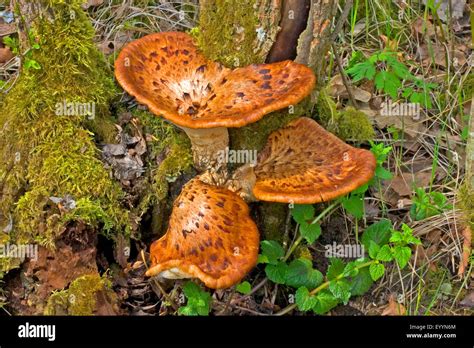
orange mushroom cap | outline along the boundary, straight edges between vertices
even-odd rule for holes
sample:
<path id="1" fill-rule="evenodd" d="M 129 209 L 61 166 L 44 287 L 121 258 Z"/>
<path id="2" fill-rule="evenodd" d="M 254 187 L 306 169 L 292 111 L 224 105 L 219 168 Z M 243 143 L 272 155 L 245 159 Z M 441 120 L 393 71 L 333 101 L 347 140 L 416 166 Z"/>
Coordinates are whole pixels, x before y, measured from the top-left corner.
<path id="1" fill-rule="evenodd" d="M 167 233 L 161 238 L 153 243 L 150 248 L 152 266 L 147 272 L 148 277 L 172 270 L 186 278 L 191 277 L 200 279 L 208 288 L 227 288 L 239 282 L 255 265 L 257 261 L 259 245 L 259 235 L 257 227 L 249 215 L 249 209 L 246 203 L 236 194 L 226 189 L 206 184 L 195 178 L 186 185 L 174 203 Z"/>
<path id="2" fill-rule="evenodd" d="M 310 93 L 315 83 L 315 76 L 310 68 L 289 60 L 270 64 L 253 65 L 233 70 L 226 68 L 218 63 L 207 60 L 198 50 L 194 44 L 191 35 L 179 32 L 164 32 L 149 35 L 128 44 L 120 53 L 115 63 L 115 75 L 121 86 L 139 102 L 148 106 L 154 114 L 161 115 L 179 126 L 193 128 L 240 127 L 259 120 L 268 113 L 299 102 Z"/>
<path id="3" fill-rule="evenodd" d="M 373 177 L 376 165 L 376 159 L 370 151 L 352 147 L 321 127 L 317 122 L 309 118 L 303 117 L 291 122 L 285 127 L 270 134 L 265 148 L 259 153 L 257 166 L 255 167 L 256 183 L 253 189 L 253 194 L 257 199 L 266 201 L 302 204 L 311 204 L 330 200 L 346 194 L 366 183 Z"/>

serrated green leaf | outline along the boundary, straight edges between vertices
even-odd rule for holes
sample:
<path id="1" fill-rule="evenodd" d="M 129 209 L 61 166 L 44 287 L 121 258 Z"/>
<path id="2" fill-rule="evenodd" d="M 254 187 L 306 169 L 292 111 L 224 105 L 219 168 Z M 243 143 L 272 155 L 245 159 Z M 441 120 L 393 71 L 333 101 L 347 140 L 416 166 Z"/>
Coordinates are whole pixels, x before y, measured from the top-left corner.
<path id="1" fill-rule="evenodd" d="M 339 279 L 341 280 L 334 280 L 330 282 L 329 287 L 330 292 L 334 295 L 334 297 L 341 301 L 346 305 L 349 300 L 351 295 L 350 291 L 351 287 L 348 281 L 344 279 Z"/>
<path id="2" fill-rule="evenodd" d="M 295 295 L 295 301 L 299 310 L 303 311 L 307 311 L 312 309 L 315 305 L 316 304 L 316 300 L 313 295 L 312 297 L 309 292 L 309 291 L 306 287 L 302 286 L 303 287 L 298 288 Z"/>
<path id="3" fill-rule="evenodd" d="M 313 289 L 320 285 L 323 279 L 323 275 L 319 271 L 312 268 L 311 261 L 301 258 L 292 261 L 287 268 L 285 284 L 293 287 L 298 288 L 304 286 L 308 288 Z"/>
<path id="4" fill-rule="evenodd" d="M 369 267 L 365 267 L 360 269 L 358 274 L 350 280 L 351 288 L 351 292 L 353 296 L 358 296 L 362 295 L 368 291 L 372 285 L 373 283 L 369 270 Z"/>
<path id="5" fill-rule="evenodd" d="M 315 302 L 312 309 L 316 313 L 321 315 L 326 313 L 333 308 L 336 307 L 339 302 L 330 291 L 326 290 L 322 290 L 314 296 L 315 300 Z"/>
<path id="6" fill-rule="evenodd" d="M 375 259 L 386 262 L 393 260 L 394 256 L 393 257 L 392 251 L 389 245 L 386 245 L 382 246 L 376 255 Z"/>
<path id="7" fill-rule="evenodd" d="M 265 268 L 265 272 L 268 278 L 273 282 L 277 284 L 285 284 L 286 281 L 288 265 L 285 263 L 280 261 L 276 265 L 272 264 L 268 264 Z"/>
<path id="8" fill-rule="evenodd" d="M 389 241 L 393 243 L 399 243 L 404 241 L 404 238 L 401 232 L 397 231 L 394 231 L 390 237 L 390 239 Z"/>
<path id="9" fill-rule="evenodd" d="M 353 261 L 354 262 L 349 262 L 345 267 L 343 273 L 344 276 L 347 277 L 353 277 L 357 275 L 359 271 L 357 268 L 357 263 Z"/>
<path id="10" fill-rule="evenodd" d="M 393 249 L 393 255 L 397 263 L 402 270 L 407 264 L 410 259 L 411 255 L 411 250 L 409 247 L 403 246 L 395 246 Z"/>
<path id="11" fill-rule="evenodd" d="M 326 276 L 327 276 L 328 280 L 330 280 L 335 279 L 335 278 L 343 273 L 345 268 L 345 264 L 341 259 L 335 258 L 331 258 L 330 260 L 330 264 L 328 268 Z"/>
<path id="12" fill-rule="evenodd" d="M 183 288 L 183 292 L 187 299 L 187 305 L 179 308 L 178 313 L 184 315 L 208 315 L 210 310 L 211 297 L 209 293 L 201 289 L 199 286 L 192 282 L 187 282 Z"/>
<path id="13" fill-rule="evenodd" d="M 248 281 L 244 281 L 236 286 L 236 290 L 240 293 L 246 295 L 250 293 L 251 291 L 251 285 Z"/>
<path id="14" fill-rule="evenodd" d="M 378 245 L 381 246 L 388 243 L 390 239 L 391 234 L 392 224 L 390 220 L 386 219 L 383 219 L 378 222 L 373 224 L 366 228 L 366 229 L 362 235 L 361 240 L 362 243 L 366 249 L 369 249 L 370 241 L 372 241 Z"/>
<path id="15" fill-rule="evenodd" d="M 306 222 L 302 222 L 304 223 L 300 223 L 300 232 L 301 234 L 309 244 L 312 244 L 320 236 L 321 232 L 321 227 L 319 223 L 309 224 Z"/>
<path id="16" fill-rule="evenodd" d="M 369 251 L 369 255 L 372 259 L 376 259 L 376 257 L 380 249 L 380 246 L 373 241 L 371 239 L 369 242 L 369 248 L 368 253 Z"/>
<path id="17" fill-rule="evenodd" d="M 291 210 L 291 214 L 294 220 L 300 224 L 307 223 L 309 219 L 310 220 L 314 218 L 315 210 L 313 205 L 295 205 L 293 209 Z"/>
<path id="18" fill-rule="evenodd" d="M 377 89 L 389 94 L 393 99 L 397 99 L 398 94 L 398 90 L 401 86 L 401 82 L 399 78 L 393 73 L 386 71 L 379 71 L 375 76 L 374 82 Z"/>
<path id="19" fill-rule="evenodd" d="M 383 264 L 377 263 L 375 263 L 370 265 L 369 270 L 371 278 L 375 281 L 382 277 L 385 271 L 385 268 Z"/>
<path id="20" fill-rule="evenodd" d="M 346 70 L 346 71 L 352 78 L 355 83 L 364 79 L 372 80 L 376 72 L 376 69 L 374 64 L 369 60 L 367 60 L 367 61 L 356 64 L 352 67 Z"/>
<path id="21" fill-rule="evenodd" d="M 278 243 L 276 241 L 270 240 L 265 240 L 261 242 L 261 246 L 262 254 L 263 255 L 268 259 L 267 263 L 273 264 L 277 264 L 279 259 L 284 256 L 284 250 L 282 246 Z"/>
<path id="22" fill-rule="evenodd" d="M 345 198 L 342 202 L 344 209 L 355 217 L 359 219 L 363 217 L 364 211 L 364 205 L 362 196 L 358 195 L 351 194 L 349 197 Z"/>

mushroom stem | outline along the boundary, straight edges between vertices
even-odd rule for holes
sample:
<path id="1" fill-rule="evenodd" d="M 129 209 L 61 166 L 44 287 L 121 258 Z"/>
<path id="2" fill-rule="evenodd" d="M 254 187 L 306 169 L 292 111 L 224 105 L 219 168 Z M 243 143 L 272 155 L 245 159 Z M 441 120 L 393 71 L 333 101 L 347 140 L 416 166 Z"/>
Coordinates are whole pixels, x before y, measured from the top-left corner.
<path id="1" fill-rule="evenodd" d="M 197 170 L 201 172 L 212 168 L 214 172 L 226 171 L 227 165 L 225 161 L 225 151 L 229 144 L 228 128 L 223 127 L 204 129 L 196 129 L 184 127 L 180 127 L 186 132 L 191 141 L 193 154 L 194 165 Z"/>
<path id="2" fill-rule="evenodd" d="M 231 178 L 226 182 L 225 187 L 229 190 L 236 193 L 243 199 L 247 202 L 254 202 L 258 200 L 255 197 L 252 192 L 254 186 L 256 182 L 256 176 L 254 171 L 254 167 L 250 164 L 246 164 L 236 169 Z"/>

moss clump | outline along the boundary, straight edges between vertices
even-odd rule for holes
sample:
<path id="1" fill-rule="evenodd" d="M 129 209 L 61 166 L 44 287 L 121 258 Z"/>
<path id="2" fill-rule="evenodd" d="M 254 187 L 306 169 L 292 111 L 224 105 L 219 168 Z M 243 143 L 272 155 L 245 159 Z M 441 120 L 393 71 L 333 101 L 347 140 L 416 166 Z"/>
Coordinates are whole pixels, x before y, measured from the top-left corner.
<path id="1" fill-rule="evenodd" d="M 19 243 L 37 242 L 53 248 L 55 238 L 62 230 L 65 223 L 72 220 L 82 220 L 92 224 L 104 224 L 106 231 L 128 231 L 128 213 L 120 205 L 123 194 L 118 184 L 114 182 L 100 160 L 93 131 L 107 128 L 110 121 L 109 104 L 116 91 L 104 59 L 93 43 L 94 31 L 88 18 L 81 8 L 82 1 L 43 0 L 38 2 L 45 11 L 32 24 L 33 35 L 41 48 L 33 51 L 32 58 L 40 64 L 41 70 L 22 69 L 19 79 L 7 96 L 2 100 L 0 110 L 0 187 L 2 198 L 0 205 L 0 225 L 2 229 L 12 220 L 12 226 L 7 230 L 9 240 Z M 95 118 L 82 115 L 66 115 L 58 113 L 57 105 L 66 102 L 95 105 Z M 48 197 L 63 197 L 69 194 L 76 201 L 77 209 L 68 213 L 60 212 Z"/>
<path id="2" fill-rule="evenodd" d="M 322 89 L 319 94 L 316 106 L 317 115 L 314 118 L 327 130 L 333 133 L 343 140 L 363 141 L 371 139 L 375 136 L 374 130 L 368 118 L 363 112 L 351 107 L 347 107 L 343 110 L 338 110 L 334 101 L 327 93 L 326 89 Z"/>
<path id="3" fill-rule="evenodd" d="M 55 292 L 50 296 L 44 311 L 44 315 L 71 315 L 84 316 L 93 315 L 96 310 L 97 298 L 98 293 L 102 291 L 109 304 L 116 304 L 117 300 L 116 294 L 111 290 L 111 282 L 105 277 L 101 277 L 98 275 L 85 275 L 78 278 L 72 282 L 67 290 Z"/>
<path id="4" fill-rule="evenodd" d="M 263 63 L 265 58 L 255 50 L 255 43 L 257 39 L 257 29 L 259 25 L 258 13 L 255 0 L 241 0 L 237 3 L 229 0 L 209 0 L 202 2 L 201 6 L 199 28 L 194 30 L 193 33 L 197 40 L 199 46 L 203 52 L 209 59 L 220 62 L 228 67 L 240 67 L 255 63 Z"/>

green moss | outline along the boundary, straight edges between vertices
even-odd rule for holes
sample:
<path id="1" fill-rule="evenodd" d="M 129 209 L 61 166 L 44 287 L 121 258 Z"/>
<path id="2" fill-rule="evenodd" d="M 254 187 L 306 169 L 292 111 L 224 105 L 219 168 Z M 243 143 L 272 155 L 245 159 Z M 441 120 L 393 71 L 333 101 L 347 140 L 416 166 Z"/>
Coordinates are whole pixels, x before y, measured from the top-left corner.
<path id="1" fill-rule="evenodd" d="M 228 67 L 240 67 L 256 63 L 263 63 L 265 59 L 254 50 L 257 37 L 257 29 L 259 25 L 259 21 L 255 0 L 240 0 L 237 5 L 236 1 L 224 0 L 210 0 L 202 3 L 200 14 L 199 29 L 191 32 L 197 39 L 199 46 L 203 52 L 209 59 L 220 62 Z"/>
<path id="2" fill-rule="evenodd" d="M 338 110 L 334 101 L 327 93 L 325 89 L 322 89 L 319 94 L 316 106 L 316 112 L 315 119 L 327 130 L 333 133 L 343 140 L 363 141 L 371 139 L 376 135 L 370 122 L 365 113 L 352 107 L 347 107 L 343 110 Z"/>
<path id="3" fill-rule="evenodd" d="M 261 218 L 261 226 L 260 228 L 263 234 L 262 239 L 271 240 L 282 242 L 282 238 L 284 234 L 285 230 L 286 218 L 288 211 L 287 205 L 285 204 L 277 203 L 261 202 L 259 207 Z"/>
<path id="4" fill-rule="evenodd" d="M 85 275 L 78 278 L 72 282 L 67 290 L 55 292 L 49 297 L 44 313 L 46 315 L 75 315 L 82 316 L 93 315 L 96 308 L 96 299 L 98 292 L 104 292 L 109 302 L 114 304 L 117 300 L 115 293 L 111 289 L 111 282 L 105 277 L 101 277 L 98 275 Z"/>
<path id="5" fill-rule="evenodd" d="M 230 143 L 231 147 L 238 150 L 244 149 L 249 150 L 261 150 L 264 146 L 270 133 L 283 127 L 292 120 L 307 114 L 310 107 L 310 101 L 308 97 L 305 100 L 298 104 L 269 114 L 267 115 L 259 121 L 242 128 L 229 128 Z"/>
<path id="6" fill-rule="evenodd" d="M 474 229 L 474 178 L 470 177 L 472 182 L 468 182 L 467 180 L 463 183 L 459 189 L 458 194 L 458 201 L 463 212 L 466 218 L 470 223 L 471 229 Z"/>
<path id="7" fill-rule="evenodd" d="M 41 70 L 23 69 L 14 87 L 2 101 L 0 112 L 0 188 L 3 196 L 0 205 L 0 222 L 2 230 L 11 219 L 14 225 L 7 238 L 19 243 L 38 242 L 52 247 L 65 222 L 72 220 L 82 220 L 94 225 L 103 224 L 106 231 L 128 231 L 128 213 L 120 205 L 123 194 L 118 184 L 113 181 L 100 159 L 95 143 L 97 139 L 91 129 L 101 134 L 98 138 L 106 139 L 112 121 L 109 110 L 109 104 L 116 92 L 111 76 L 104 59 L 93 43 L 94 32 L 89 20 L 81 8 L 82 1 L 45 0 L 41 2 L 49 9 L 32 24 L 32 31 L 41 48 L 34 51 L 32 58 L 41 65 Z M 95 117 L 89 120 L 87 116 L 69 116 L 56 114 L 57 104 L 65 102 L 95 103 Z M 77 203 L 78 209 L 65 215 L 48 199 L 52 196 L 61 197 L 70 194 Z"/>
<path id="8" fill-rule="evenodd" d="M 308 247 L 309 246 L 304 245 L 300 245 L 296 248 L 295 253 L 295 258 L 303 258 L 312 261 L 313 259 L 311 252 Z"/>

